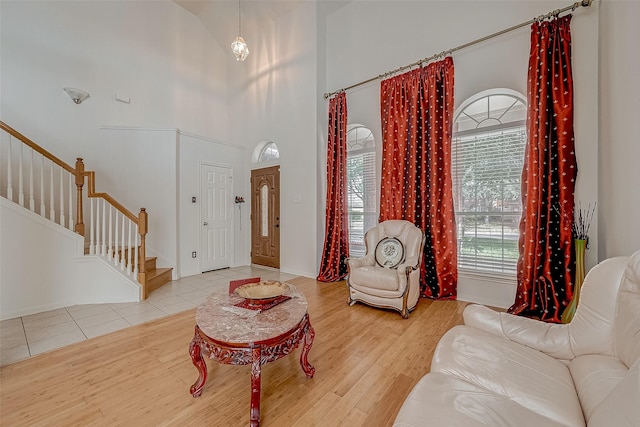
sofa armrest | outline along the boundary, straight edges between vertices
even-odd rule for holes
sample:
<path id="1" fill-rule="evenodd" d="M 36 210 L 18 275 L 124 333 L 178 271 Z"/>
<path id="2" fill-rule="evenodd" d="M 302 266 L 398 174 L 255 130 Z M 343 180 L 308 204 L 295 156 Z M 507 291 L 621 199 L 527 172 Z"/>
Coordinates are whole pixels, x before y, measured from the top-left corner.
<path id="1" fill-rule="evenodd" d="M 517 316 L 502 312 L 498 312 L 484 306 L 473 304 L 466 307 L 463 313 L 465 325 L 479 329 L 542 352 L 557 359 L 571 360 L 576 356 L 573 350 L 570 333 L 569 324 L 552 324 L 524 317 Z"/>

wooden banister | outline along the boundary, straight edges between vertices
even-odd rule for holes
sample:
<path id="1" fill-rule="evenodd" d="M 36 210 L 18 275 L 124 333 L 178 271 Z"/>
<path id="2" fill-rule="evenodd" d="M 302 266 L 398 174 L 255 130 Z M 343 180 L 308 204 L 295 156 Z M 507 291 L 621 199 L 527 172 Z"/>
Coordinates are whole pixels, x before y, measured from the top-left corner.
<path id="1" fill-rule="evenodd" d="M 140 226 L 138 223 L 139 217 L 127 209 L 113 198 L 107 193 L 101 193 L 95 192 L 95 171 L 89 171 L 82 174 L 88 177 L 88 191 L 87 193 L 88 197 L 97 198 L 101 198 L 108 202 L 112 205 L 132 221 Z"/>
<path id="2" fill-rule="evenodd" d="M 46 150 L 2 121 L 0 121 L 0 128 L 5 131 L 31 148 L 64 169 L 73 174 L 76 173 L 75 169 Z"/>
<path id="3" fill-rule="evenodd" d="M 79 234 L 84 235 L 83 211 L 82 202 L 82 194 L 84 183 L 84 178 L 86 175 L 88 188 L 87 197 L 102 198 L 112 205 L 132 221 L 137 224 L 140 230 L 139 217 L 127 209 L 107 193 L 99 193 L 95 191 L 95 171 L 85 171 L 85 167 L 82 158 L 77 158 L 75 168 L 55 156 L 4 122 L 0 120 L 0 128 L 8 133 L 48 159 L 75 176 L 75 184 L 77 188 L 77 207 L 76 218 L 77 216 L 76 231 Z M 145 219 L 147 214 L 145 213 Z"/>
<path id="4" fill-rule="evenodd" d="M 86 176 L 87 182 L 87 197 L 102 199 L 131 221 L 137 227 L 141 245 L 136 249 L 138 257 L 136 266 L 138 271 L 138 281 L 142 286 L 143 299 L 147 297 L 146 283 L 148 278 L 145 270 L 146 252 L 146 236 L 148 232 L 148 214 L 143 207 L 137 216 L 108 194 L 95 191 L 96 180 L 94 171 L 85 171 L 85 166 L 82 158 L 76 158 L 75 168 L 69 165 L 2 121 L 0 121 L 0 128 L 19 141 L 52 162 L 68 172 L 73 176 L 76 187 L 76 222 L 73 230 L 78 234 L 85 236 L 83 197 L 83 191 Z M 105 247 L 104 236 L 104 231 L 105 214 L 103 209 L 103 235 L 102 246 Z M 124 231 L 122 231 L 122 245 L 124 251 Z M 69 180 L 69 192 L 72 192 L 71 182 Z M 70 210 L 71 212 L 72 200 L 69 195 Z M 51 194 L 53 199 L 53 186 L 51 186 Z M 126 264 L 125 260 L 121 260 L 122 265 Z M 51 169 L 51 178 L 53 178 L 53 169 Z M 44 161 L 41 166 L 44 170 Z M 128 232 L 131 233 L 131 225 Z M 132 262 L 130 257 L 128 263 Z M 93 240 L 93 230 L 91 238 Z M 44 176 L 42 172 L 40 177 Z M 51 215 L 53 218 L 53 209 Z"/>

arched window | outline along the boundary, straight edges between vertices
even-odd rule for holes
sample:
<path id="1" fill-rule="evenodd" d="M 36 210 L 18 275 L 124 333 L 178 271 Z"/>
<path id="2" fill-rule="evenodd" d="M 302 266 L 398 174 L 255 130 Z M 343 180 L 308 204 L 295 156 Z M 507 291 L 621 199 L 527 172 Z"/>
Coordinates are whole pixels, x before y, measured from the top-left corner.
<path id="1" fill-rule="evenodd" d="M 518 256 L 519 223 L 522 210 L 520 189 L 526 139 L 526 100 L 520 93 L 506 89 L 492 89 L 477 94 L 466 100 L 456 111 L 453 131 L 452 154 L 452 172 L 458 244 L 458 267 L 462 270 L 473 270 L 479 272 L 515 273 Z"/>
<path id="2" fill-rule="evenodd" d="M 364 233 L 369 229 L 377 224 L 377 188 L 375 142 L 372 131 L 361 125 L 348 125 L 347 138 L 347 192 L 349 219 L 349 246 L 350 256 L 361 257 L 365 256 Z"/>
<path id="3" fill-rule="evenodd" d="M 269 142 L 264 145 L 260 151 L 257 162 L 260 163 L 268 162 L 279 159 L 279 150 L 277 146 L 274 142 Z"/>

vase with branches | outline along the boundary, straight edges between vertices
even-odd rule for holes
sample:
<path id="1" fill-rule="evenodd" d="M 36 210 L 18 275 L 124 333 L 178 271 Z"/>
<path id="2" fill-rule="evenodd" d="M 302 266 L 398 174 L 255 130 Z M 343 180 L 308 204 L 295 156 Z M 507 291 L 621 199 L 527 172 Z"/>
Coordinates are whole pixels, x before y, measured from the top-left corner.
<path id="1" fill-rule="evenodd" d="M 592 208 L 590 203 L 584 211 L 581 206 L 574 210 L 574 220 L 572 226 L 572 235 L 574 240 L 575 254 L 575 276 L 573 293 L 573 297 L 561 316 L 562 323 L 569 323 L 574 317 L 579 301 L 581 287 L 585 276 L 585 253 L 589 246 L 589 229 L 595 213 L 596 203 Z"/>

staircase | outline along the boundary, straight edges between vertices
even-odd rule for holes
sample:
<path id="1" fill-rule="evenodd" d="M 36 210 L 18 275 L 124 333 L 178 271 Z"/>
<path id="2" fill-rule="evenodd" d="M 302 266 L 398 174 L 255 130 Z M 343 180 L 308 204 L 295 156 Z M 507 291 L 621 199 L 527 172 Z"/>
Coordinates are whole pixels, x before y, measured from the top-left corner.
<path id="1" fill-rule="evenodd" d="M 144 263 L 144 271 L 146 279 L 146 284 L 145 289 L 147 295 L 172 280 L 172 268 L 157 268 L 157 257 L 150 257 L 146 256 Z M 112 255 L 109 259 L 124 259 L 125 269 L 129 264 L 130 259 L 128 255 L 129 251 L 127 247 L 123 250 L 112 251 Z M 90 247 L 85 247 L 85 255 L 90 255 Z M 141 247 L 139 245 L 138 250 L 138 256 L 140 256 Z"/>
<path id="2" fill-rule="evenodd" d="M 156 268 L 157 257 L 146 257 L 146 237 L 148 229 L 148 214 L 143 207 L 136 216 L 106 193 L 95 192 L 95 171 L 85 171 L 82 159 L 78 158 L 73 168 L 0 120 L 2 157 L 0 166 L 2 189 L 2 196 L 50 221 L 85 237 L 85 255 L 103 257 L 114 269 L 140 284 L 142 299 L 146 299 L 149 293 L 172 280 L 172 268 Z M 87 192 L 83 191 L 86 182 Z"/>

